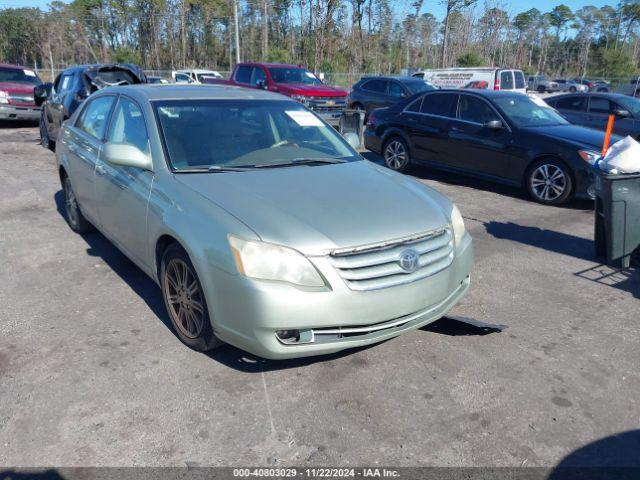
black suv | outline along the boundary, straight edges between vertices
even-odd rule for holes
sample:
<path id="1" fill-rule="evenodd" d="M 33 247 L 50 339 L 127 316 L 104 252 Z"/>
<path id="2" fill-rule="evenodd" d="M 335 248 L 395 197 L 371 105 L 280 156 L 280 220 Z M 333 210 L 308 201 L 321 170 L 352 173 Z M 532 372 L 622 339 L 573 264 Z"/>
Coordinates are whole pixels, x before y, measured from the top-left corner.
<path id="1" fill-rule="evenodd" d="M 145 83 L 147 82 L 146 76 L 140 68 L 131 64 L 93 64 L 91 65 L 77 65 L 66 69 L 58 75 L 53 83 L 44 83 L 34 88 L 34 97 L 36 105 L 41 105 L 40 131 L 41 143 L 45 148 L 54 149 L 60 127 L 65 120 L 69 118 L 83 101 L 93 92 L 108 86 Z"/>
<path id="2" fill-rule="evenodd" d="M 353 86 L 351 91 L 348 96 L 347 100 L 348 108 L 364 110 L 367 117 L 371 111 L 377 108 L 387 107 L 396 103 L 404 98 L 409 97 L 415 94 L 436 89 L 436 87 L 425 81 L 419 78 L 407 77 L 387 77 L 379 76 L 375 77 L 364 77 Z"/>

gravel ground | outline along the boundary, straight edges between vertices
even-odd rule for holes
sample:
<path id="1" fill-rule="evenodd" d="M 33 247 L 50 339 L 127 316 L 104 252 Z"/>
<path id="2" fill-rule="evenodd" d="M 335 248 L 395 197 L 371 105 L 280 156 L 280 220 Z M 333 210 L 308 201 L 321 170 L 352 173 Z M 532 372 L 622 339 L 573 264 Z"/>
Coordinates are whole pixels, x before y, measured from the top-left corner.
<path id="1" fill-rule="evenodd" d="M 421 169 L 411 173 L 458 203 L 475 242 L 476 258 L 470 293 L 449 317 L 427 327 L 375 346 L 324 357 L 281 362 L 258 359 L 228 345 L 207 356 L 185 348 L 169 328 L 158 287 L 99 234 L 74 235 L 60 215 L 61 195 L 53 154 L 39 147 L 36 127 L 6 125 L 0 129 L 0 383 L 0 466 L 258 465 L 553 466 L 562 461 L 591 465 L 640 465 L 640 351 L 638 347 L 640 275 L 636 269 L 617 272 L 600 264 L 593 254 L 593 213 L 588 202 L 555 209 L 530 202 L 517 190 Z M 588 444 L 604 439 L 599 447 L 589 449 Z M 575 452 L 587 445 L 588 456 Z"/>

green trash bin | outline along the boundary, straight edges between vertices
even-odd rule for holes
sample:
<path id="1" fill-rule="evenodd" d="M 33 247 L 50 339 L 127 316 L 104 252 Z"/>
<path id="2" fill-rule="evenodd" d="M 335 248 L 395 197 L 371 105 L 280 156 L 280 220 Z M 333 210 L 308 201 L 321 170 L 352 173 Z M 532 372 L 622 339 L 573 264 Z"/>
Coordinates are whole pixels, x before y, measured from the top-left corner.
<path id="1" fill-rule="evenodd" d="M 606 258 L 608 265 L 625 268 L 629 267 L 632 253 L 640 247 L 640 174 L 624 175 L 613 175 L 599 170 L 595 176 L 595 247 L 597 256 Z"/>

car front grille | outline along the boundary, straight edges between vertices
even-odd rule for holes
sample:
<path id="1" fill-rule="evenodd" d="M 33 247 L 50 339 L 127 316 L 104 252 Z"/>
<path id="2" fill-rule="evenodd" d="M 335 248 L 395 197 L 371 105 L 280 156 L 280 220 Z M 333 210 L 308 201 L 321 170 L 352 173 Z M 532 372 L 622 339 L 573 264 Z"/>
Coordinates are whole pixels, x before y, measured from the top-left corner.
<path id="1" fill-rule="evenodd" d="M 408 238 L 382 244 L 365 246 L 351 249 L 337 250 L 331 253 L 329 258 L 331 263 L 351 290 L 364 291 L 391 287 L 416 281 L 433 275 L 449 267 L 453 260 L 454 253 L 453 236 L 449 227 L 445 227 L 434 231 Z M 418 255 L 418 261 L 415 270 L 407 271 L 401 265 L 401 255 L 411 250 Z"/>
<path id="2" fill-rule="evenodd" d="M 310 109 L 317 112 L 339 112 L 345 109 L 346 105 L 346 97 L 310 97 L 307 104 Z"/>
<path id="3" fill-rule="evenodd" d="M 33 95 L 25 94 L 9 94 L 8 99 L 9 103 L 14 104 L 34 104 L 34 99 Z"/>

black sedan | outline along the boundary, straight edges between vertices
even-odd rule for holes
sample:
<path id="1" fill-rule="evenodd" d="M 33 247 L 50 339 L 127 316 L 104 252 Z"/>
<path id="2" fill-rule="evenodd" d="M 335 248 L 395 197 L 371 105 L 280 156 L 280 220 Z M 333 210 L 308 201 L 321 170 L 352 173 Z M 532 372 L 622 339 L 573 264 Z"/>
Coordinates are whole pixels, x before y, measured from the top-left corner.
<path id="1" fill-rule="evenodd" d="M 69 118 L 83 101 L 92 93 L 107 86 L 146 83 L 146 76 L 139 67 L 129 64 L 94 64 L 90 65 L 76 65 L 66 69 L 56 77 L 53 83 L 45 83 L 34 88 L 34 98 L 37 105 L 41 105 L 40 131 L 41 145 L 54 151 L 58 133 L 63 122 Z"/>
<path id="2" fill-rule="evenodd" d="M 574 124 L 585 126 L 604 131 L 610 115 L 615 115 L 614 128 L 614 133 L 624 136 L 628 135 L 640 140 L 640 99 L 620 94 L 604 93 L 594 93 L 592 94 L 579 94 L 563 95 L 546 99 L 546 102 L 557 110 L 570 122 Z"/>
<path id="3" fill-rule="evenodd" d="M 349 94 L 347 101 L 349 108 L 365 110 L 365 116 L 375 109 L 392 105 L 403 99 L 418 93 L 434 90 L 436 90 L 436 87 L 425 81 L 419 78 L 409 77 L 393 77 L 377 76 L 375 77 L 365 77 L 353 85 L 352 89 Z"/>
<path id="4" fill-rule="evenodd" d="M 571 124 L 540 100 L 518 93 L 484 90 L 440 90 L 413 96 L 389 108 L 376 110 L 369 116 L 364 135 L 366 148 L 383 155 L 386 165 L 393 170 L 404 171 L 411 162 L 525 188 L 536 201 L 547 204 L 561 204 L 573 197 L 588 198 L 588 189 L 592 183 L 593 165 L 598 158 L 604 139 L 604 133 Z"/>

